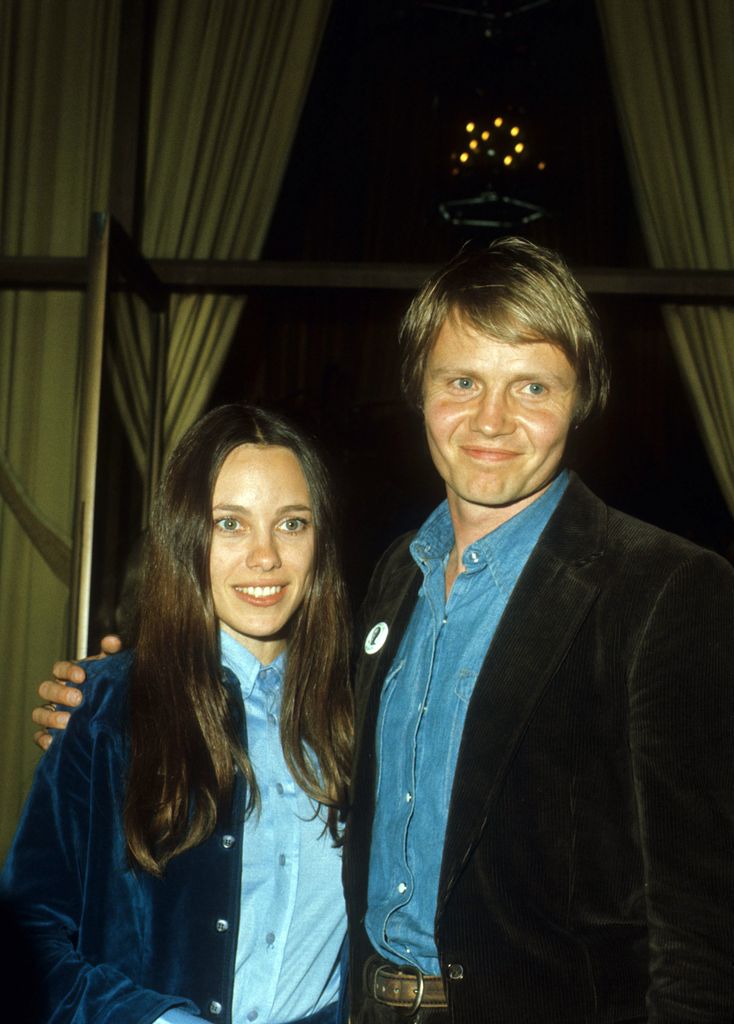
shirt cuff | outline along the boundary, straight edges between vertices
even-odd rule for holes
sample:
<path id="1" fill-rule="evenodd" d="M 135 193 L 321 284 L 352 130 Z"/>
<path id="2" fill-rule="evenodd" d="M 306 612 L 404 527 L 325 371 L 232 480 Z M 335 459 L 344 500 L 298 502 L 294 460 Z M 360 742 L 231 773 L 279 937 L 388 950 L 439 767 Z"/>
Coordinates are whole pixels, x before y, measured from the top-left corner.
<path id="1" fill-rule="evenodd" d="M 201 1017 L 195 1016 L 184 1010 L 176 1008 L 172 1008 L 155 1020 L 152 1024 L 201 1024 Z"/>

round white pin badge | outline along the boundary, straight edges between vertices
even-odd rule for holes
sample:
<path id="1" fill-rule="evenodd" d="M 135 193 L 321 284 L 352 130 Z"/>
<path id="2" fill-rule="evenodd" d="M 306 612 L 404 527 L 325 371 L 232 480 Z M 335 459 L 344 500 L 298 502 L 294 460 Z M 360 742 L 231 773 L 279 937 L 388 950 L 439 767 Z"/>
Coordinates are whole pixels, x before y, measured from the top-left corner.
<path id="1" fill-rule="evenodd" d="M 365 653 L 369 655 L 376 653 L 382 648 L 386 641 L 389 630 L 387 623 L 381 622 L 371 628 L 367 634 L 364 646 Z"/>

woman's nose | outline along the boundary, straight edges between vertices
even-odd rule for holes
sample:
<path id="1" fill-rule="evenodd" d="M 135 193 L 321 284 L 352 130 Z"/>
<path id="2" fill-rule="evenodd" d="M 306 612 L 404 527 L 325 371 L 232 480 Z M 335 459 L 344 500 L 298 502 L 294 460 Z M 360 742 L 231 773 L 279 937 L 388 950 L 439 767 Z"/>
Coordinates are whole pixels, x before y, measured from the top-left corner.
<path id="1" fill-rule="evenodd" d="M 246 563 L 249 568 L 258 568 L 265 571 L 269 571 L 280 566 L 281 562 L 276 542 L 271 533 L 265 532 L 254 537 L 247 553 Z"/>

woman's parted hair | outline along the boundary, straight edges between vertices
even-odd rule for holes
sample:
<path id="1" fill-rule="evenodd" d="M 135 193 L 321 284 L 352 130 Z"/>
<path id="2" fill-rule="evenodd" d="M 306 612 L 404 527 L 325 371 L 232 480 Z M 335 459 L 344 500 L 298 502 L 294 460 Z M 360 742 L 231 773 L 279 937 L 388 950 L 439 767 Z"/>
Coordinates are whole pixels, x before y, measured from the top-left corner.
<path id="1" fill-rule="evenodd" d="M 258 801 L 257 781 L 241 741 L 235 709 L 222 680 L 218 625 L 211 592 L 209 560 L 212 530 L 212 497 L 218 475 L 228 454 L 241 445 L 281 446 L 293 451 L 303 471 L 312 503 L 314 532 L 314 561 L 311 586 L 291 623 L 281 713 L 281 740 L 286 761 L 300 787 L 326 808 L 328 829 L 337 840 L 339 811 L 343 808 L 351 756 L 352 723 L 348 673 L 349 613 L 337 548 L 334 496 L 326 468 L 314 444 L 282 416 L 251 405 L 233 404 L 214 409 L 195 424 L 180 441 L 167 464 L 152 517 L 140 596 L 131 692 L 131 762 L 125 811 L 126 834 L 131 858 L 153 874 L 161 874 L 170 858 L 208 837 L 231 794 L 236 766 L 248 781 L 250 810 Z"/>
<path id="2" fill-rule="evenodd" d="M 510 343 L 547 341 L 561 349 L 576 373 L 579 389 L 579 401 L 574 418 L 576 426 L 605 406 L 609 388 L 608 368 L 596 315 L 585 293 L 559 254 L 521 238 L 509 237 L 497 240 L 481 251 L 465 248 L 426 281 L 409 306 L 400 329 L 402 356 L 402 381 L 404 393 L 415 407 L 421 408 L 427 359 L 438 334 L 446 320 L 452 317 L 493 338 Z"/>

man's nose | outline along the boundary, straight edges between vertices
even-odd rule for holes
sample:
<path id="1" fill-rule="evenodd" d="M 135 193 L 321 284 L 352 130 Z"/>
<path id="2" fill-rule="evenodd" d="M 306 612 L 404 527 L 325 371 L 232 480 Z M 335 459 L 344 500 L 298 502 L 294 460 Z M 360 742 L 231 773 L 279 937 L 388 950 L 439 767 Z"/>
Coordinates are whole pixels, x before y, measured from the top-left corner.
<path id="1" fill-rule="evenodd" d="M 262 531 L 253 536 L 247 553 L 246 562 L 248 568 L 269 571 L 280 566 L 281 561 L 276 540 L 269 531 Z"/>
<path id="2" fill-rule="evenodd" d="M 472 424 L 473 428 L 489 436 L 507 433 L 512 429 L 513 418 L 508 398 L 503 389 L 488 389 L 478 396 L 472 418 Z"/>

